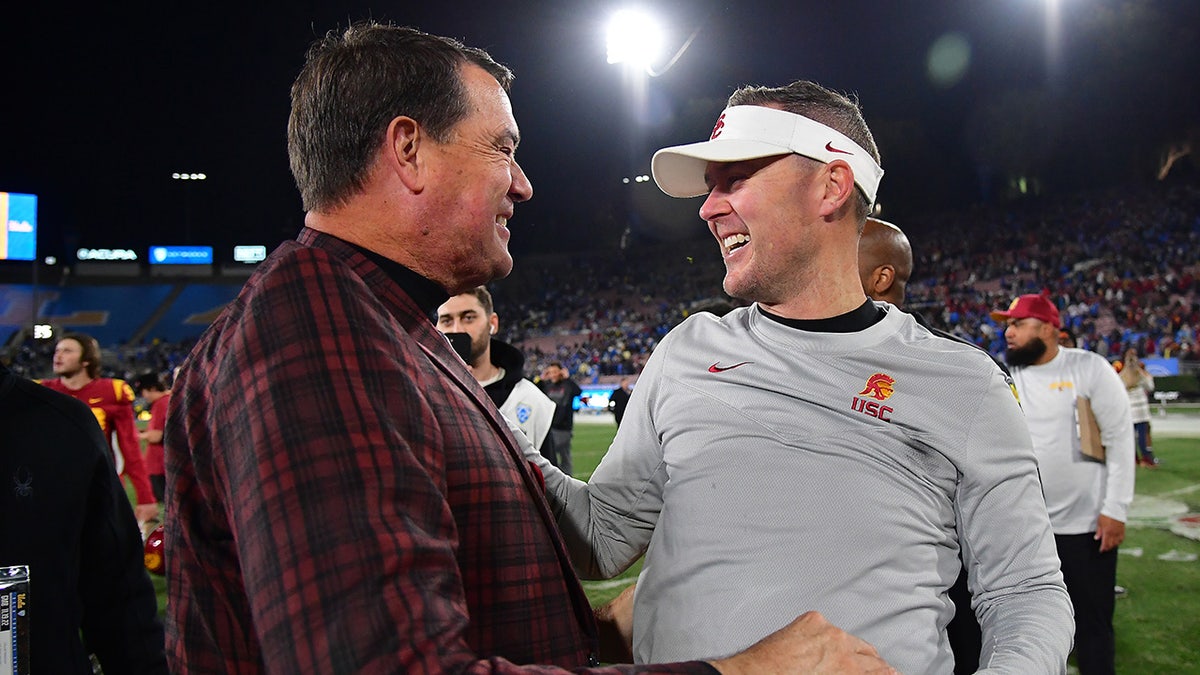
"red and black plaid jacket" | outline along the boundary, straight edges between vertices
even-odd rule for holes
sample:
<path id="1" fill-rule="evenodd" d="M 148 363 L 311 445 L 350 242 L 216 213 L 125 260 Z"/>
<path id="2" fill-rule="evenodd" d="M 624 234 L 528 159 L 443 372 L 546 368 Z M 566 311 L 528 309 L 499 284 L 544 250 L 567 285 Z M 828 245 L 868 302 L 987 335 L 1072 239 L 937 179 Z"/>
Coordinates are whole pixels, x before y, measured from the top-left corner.
<path id="1" fill-rule="evenodd" d="M 198 342 L 177 381 L 166 431 L 168 602 L 167 647 L 173 672 L 184 673 L 512 672 L 528 662 L 576 669 L 587 664 L 596 644 L 592 614 L 535 479 L 491 401 L 411 297 L 372 260 L 341 240 L 307 229 L 274 252 Z M 653 670 L 712 672 L 706 665 L 693 663 Z"/>

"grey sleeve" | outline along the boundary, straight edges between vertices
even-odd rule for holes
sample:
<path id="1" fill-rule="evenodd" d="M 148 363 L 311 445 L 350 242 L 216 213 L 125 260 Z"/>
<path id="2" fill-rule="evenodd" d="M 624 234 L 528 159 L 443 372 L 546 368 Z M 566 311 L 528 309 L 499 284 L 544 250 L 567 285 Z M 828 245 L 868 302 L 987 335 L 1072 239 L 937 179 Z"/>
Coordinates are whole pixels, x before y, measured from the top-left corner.
<path id="1" fill-rule="evenodd" d="M 666 474 L 661 448 L 654 428 L 652 407 L 660 377 L 659 365 L 665 356 L 664 343 L 660 345 L 647 364 L 629 401 L 623 421 L 613 443 L 589 481 L 585 483 L 564 474 L 538 453 L 523 445 L 526 457 L 537 465 L 545 478 L 547 496 L 578 574 L 585 579 L 610 578 L 624 571 L 645 552 L 661 511 Z"/>
<path id="2" fill-rule="evenodd" d="M 960 536 L 974 607 L 984 633 L 979 673 L 1064 673 L 1074 634 L 1073 608 L 1064 585 L 1027 426 L 1015 398 L 998 370 L 976 413 L 966 441 L 967 456 L 956 500 Z"/>

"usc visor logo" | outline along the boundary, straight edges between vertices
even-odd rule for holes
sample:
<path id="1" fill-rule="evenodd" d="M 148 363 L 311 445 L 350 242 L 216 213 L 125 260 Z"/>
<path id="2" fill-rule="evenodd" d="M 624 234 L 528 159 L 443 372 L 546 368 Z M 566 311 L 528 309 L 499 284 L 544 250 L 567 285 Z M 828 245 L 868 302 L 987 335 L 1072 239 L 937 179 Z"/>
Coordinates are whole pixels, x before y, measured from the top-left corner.
<path id="1" fill-rule="evenodd" d="M 725 115 L 723 112 L 719 117 L 714 127 L 710 137 L 710 140 L 717 138 L 721 133 L 723 131 Z"/>
<path id="2" fill-rule="evenodd" d="M 886 422 L 892 421 L 889 415 L 895 410 L 888 406 L 881 405 L 876 401 L 885 401 L 894 394 L 895 379 L 883 373 L 876 373 L 868 377 L 865 388 L 852 399 L 851 411 L 859 412 Z M 869 400 L 861 397 L 869 397 L 876 400 Z"/>

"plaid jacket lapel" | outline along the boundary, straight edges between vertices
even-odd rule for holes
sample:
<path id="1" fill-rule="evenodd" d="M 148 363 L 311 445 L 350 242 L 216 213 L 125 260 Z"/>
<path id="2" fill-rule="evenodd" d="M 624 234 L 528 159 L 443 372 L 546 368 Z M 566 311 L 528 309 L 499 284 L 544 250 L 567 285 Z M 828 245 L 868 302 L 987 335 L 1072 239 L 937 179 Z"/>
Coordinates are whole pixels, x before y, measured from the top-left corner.
<path id="1" fill-rule="evenodd" d="M 375 292 L 395 318 L 416 341 L 432 362 L 472 400 L 503 440 L 504 449 L 520 472 L 526 488 L 536 505 L 545 525 L 550 532 L 578 620 L 592 642 L 591 651 L 595 652 L 598 646 L 594 618 L 590 604 L 575 572 L 540 483 L 532 474 L 532 470 L 496 407 L 451 347 L 448 340 L 435 327 L 411 298 L 399 288 L 383 270 L 352 246 L 341 240 L 306 229 L 297 240 L 304 244 L 321 248 L 343 259 Z"/>

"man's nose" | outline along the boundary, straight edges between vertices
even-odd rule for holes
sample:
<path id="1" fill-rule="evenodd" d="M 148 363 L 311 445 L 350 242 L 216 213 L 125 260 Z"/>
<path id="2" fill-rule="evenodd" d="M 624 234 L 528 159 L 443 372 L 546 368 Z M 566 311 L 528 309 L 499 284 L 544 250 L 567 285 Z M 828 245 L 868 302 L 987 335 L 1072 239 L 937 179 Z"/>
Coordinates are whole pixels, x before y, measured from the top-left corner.
<path id="1" fill-rule="evenodd" d="M 533 197 L 533 187 L 531 182 L 521 166 L 514 161 L 513 165 L 512 184 L 510 188 L 510 198 L 515 202 L 522 202 L 527 201 Z"/>
<path id="2" fill-rule="evenodd" d="M 702 220 L 709 222 L 728 211 L 728 202 L 724 200 L 723 195 L 719 194 L 716 190 L 712 190 L 706 197 L 699 210 L 699 215 Z"/>

